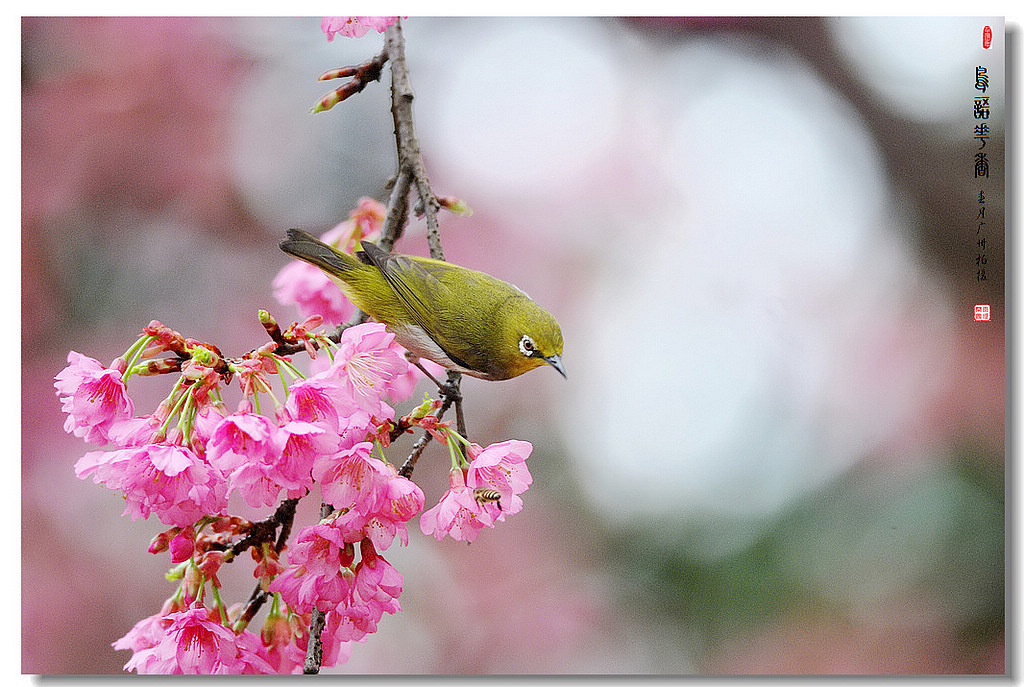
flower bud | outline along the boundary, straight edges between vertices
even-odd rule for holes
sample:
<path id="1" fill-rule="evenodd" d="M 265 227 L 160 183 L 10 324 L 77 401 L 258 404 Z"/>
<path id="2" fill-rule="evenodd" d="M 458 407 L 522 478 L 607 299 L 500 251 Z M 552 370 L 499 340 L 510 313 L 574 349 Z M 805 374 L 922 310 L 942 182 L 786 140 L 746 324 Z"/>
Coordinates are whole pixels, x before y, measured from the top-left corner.
<path id="1" fill-rule="evenodd" d="M 180 531 L 178 535 L 171 539 L 168 547 L 170 551 L 173 563 L 179 563 L 192 557 L 195 549 L 195 533 L 191 527 L 187 527 Z"/>
<path id="2" fill-rule="evenodd" d="M 182 530 L 178 526 L 173 528 L 157 534 L 151 541 L 148 552 L 155 554 L 160 553 L 168 549 L 170 540 Z"/>

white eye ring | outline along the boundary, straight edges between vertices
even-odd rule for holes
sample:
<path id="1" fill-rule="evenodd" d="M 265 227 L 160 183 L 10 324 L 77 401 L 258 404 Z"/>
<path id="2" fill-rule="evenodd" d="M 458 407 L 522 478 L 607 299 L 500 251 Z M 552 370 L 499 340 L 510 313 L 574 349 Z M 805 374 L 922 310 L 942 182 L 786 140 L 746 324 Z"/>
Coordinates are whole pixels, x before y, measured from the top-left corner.
<path id="1" fill-rule="evenodd" d="M 527 357 L 531 357 L 535 354 L 536 350 L 534 342 L 528 335 L 524 335 L 519 343 L 519 348 L 522 354 Z"/>

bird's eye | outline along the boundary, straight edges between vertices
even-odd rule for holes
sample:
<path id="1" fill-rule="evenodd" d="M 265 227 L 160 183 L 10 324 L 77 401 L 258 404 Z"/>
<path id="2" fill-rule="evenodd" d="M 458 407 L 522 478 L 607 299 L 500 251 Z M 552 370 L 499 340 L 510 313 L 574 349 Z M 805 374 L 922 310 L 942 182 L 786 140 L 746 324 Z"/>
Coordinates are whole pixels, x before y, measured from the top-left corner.
<path id="1" fill-rule="evenodd" d="M 531 357 L 536 351 L 535 344 L 529 336 L 523 336 L 519 343 L 520 350 L 524 356 Z"/>

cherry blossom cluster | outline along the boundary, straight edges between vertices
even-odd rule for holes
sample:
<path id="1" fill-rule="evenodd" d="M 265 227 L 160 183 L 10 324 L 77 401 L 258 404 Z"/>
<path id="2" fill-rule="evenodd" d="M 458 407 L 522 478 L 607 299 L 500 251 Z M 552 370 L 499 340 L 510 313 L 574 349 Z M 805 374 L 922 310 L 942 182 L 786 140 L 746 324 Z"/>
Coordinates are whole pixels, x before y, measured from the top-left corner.
<path id="1" fill-rule="evenodd" d="M 65 430 L 96 446 L 75 463 L 76 475 L 119 492 L 125 501 L 124 514 L 134 520 L 154 517 L 168 527 L 151 540 L 150 553 L 170 555 L 176 590 L 157 613 L 140 621 L 112 646 L 133 652 L 124 669 L 145 673 L 291 673 L 303 671 L 314 611 L 323 615 L 322 667 L 346 662 L 354 646 L 374 633 L 384 615 L 399 612 L 403 577 L 382 554 L 396 541 L 408 545 L 408 522 L 418 515 L 422 534 L 470 542 L 484 529 L 523 509 L 521 496 L 533 481 L 525 463 L 533 447 L 525 441 L 510 440 L 483 447 L 469 441 L 437 417 L 441 402 L 430 398 L 400 417 L 394 407 L 409 399 L 422 374 L 382 324 L 372 322 L 347 327 L 334 342 L 321 331 L 322 322 L 337 323 L 354 309 L 332 282 L 296 263 L 285 268 L 273 284 L 280 300 L 297 305 L 307 319 L 288 328 L 280 337 L 315 356 L 306 375 L 272 342 L 237 358 L 227 357 L 215 346 L 185 336 L 153 320 L 129 349 L 108 366 L 73 350 L 53 383 L 66 416 Z M 385 453 L 399 437 L 420 428 L 448 447 L 451 460 L 450 489 L 426 512 L 423 491 L 387 460 Z M 323 238 L 348 251 L 378 230 L 384 208 L 365 198 L 349 219 Z M 242 557 L 252 558 L 258 588 L 248 602 L 230 605 L 221 598 L 220 568 Z M 173 377 L 170 393 L 150 413 L 139 413 L 128 389 L 141 377 Z M 290 534 L 296 501 L 317 492 L 329 515 Z M 252 509 L 275 509 L 264 521 L 231 515 L 239 500 Z M 253 599 L 267 600 L 267 616 L 258 632 L 249 628 L 258 609 Z M 235 380 L 241 396 L 232 409 L 224 399 Z"/>
<path id="2" fill-rule="evenodd" d="M 364 36 L 371 28 L 381 34 L 399 18 L 395 16 L 387 17 L 326 16 L 321 21 L 321 30 L 327 35 L 328 41 L 333 41 L 335 34 L 343 36 L 358 38 Z"/>

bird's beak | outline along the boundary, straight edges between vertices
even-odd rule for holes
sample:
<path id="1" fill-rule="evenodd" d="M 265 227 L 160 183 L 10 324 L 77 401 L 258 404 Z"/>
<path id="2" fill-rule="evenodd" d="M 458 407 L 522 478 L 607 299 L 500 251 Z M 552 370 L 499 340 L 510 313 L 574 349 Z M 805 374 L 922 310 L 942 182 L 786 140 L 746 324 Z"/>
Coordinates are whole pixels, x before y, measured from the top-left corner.
<path id="1" fill-rule="evenodd" d="M 563 377 L 567 379 L 567 377 L 561 363 L 560 356 L 558 355 L 551 355 L 553 356 L 544 357 L 543 360 L 548 364 L 555 368 Z"/>

